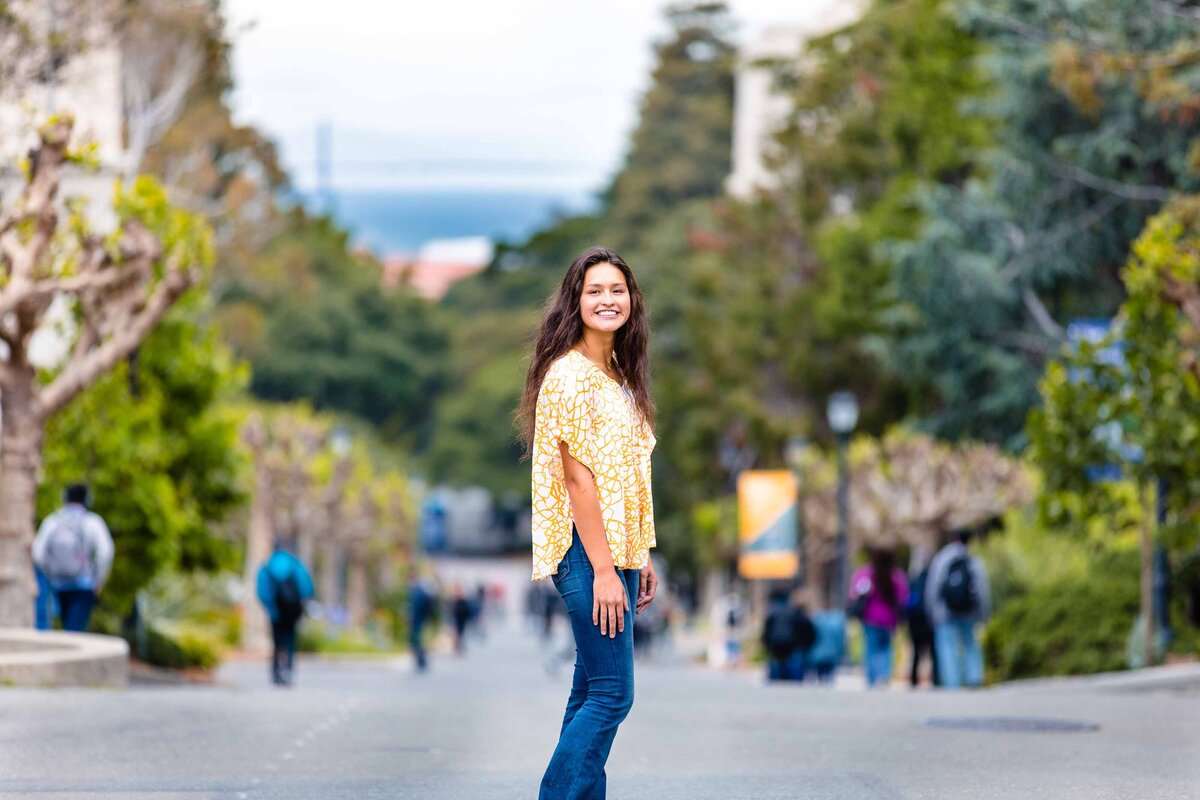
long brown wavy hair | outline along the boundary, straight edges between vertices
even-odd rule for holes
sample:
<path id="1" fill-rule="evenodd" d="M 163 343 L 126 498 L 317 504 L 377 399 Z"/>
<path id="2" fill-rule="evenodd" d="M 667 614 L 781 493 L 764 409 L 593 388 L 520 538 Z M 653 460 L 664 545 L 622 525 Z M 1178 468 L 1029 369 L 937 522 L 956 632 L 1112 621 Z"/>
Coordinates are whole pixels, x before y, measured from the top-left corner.
<path id="1" fill-rule="evenodd" d="M 587 269 L 607 262 L 621 271 L 627 284 L 631 300 L 629 319 L 614 335 L 615 367 L 632 395 L 636 408 L 645 424 L 653 430 L 655 411 L 649 390 L 649 361 L 648 356 L 649 322 L 643 296 L 630 268 L 617 253 L 608 248 L 592 247 L 584 251 L 572 262 L 555 293 L 547 302 L 535 340 L 517 418 L 520 437 L 525 447 L 525 458 L 531 456 L 537 399 L 543 380 L 552 363 L 571 349 L 583 338 L 584 326 L 580 313 L 580 303 Z"/>

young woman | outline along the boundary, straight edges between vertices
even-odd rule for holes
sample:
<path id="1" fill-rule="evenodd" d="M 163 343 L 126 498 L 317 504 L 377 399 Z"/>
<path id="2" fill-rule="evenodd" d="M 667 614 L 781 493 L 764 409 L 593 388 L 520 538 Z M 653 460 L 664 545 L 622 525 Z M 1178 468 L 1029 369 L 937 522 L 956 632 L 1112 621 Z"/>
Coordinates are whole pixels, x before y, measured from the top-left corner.
<path id="1" fill-rule="evenodd" d="M 648 323 L 643 299 L 630 269 L 615 251 L 592 247 L 576 257 L 547 308 L 536 339 L 519 413 L 532 471 L 533 580 L 551 577 L 567 608 L 577 650 L 574 677 L 559 740 L 541 783 L 540 800 L 605 798 L 605 764 L 618 726 L 629 712 L 633 699 L 633 613 L 642 611 L 653 601 L 658 583 L 648 552 L 655 544 L 650 478 L 654 409 L 648 390 Z"/>
<path id="2" fill-rule="evenodd" d="M 869 563 L 859 568 L 851 578 L 850 602 L 853 607 L 858 602 L 861 612 L 865 644 L 864 660 L 868 686 L 886 688 L 890 683 L 893 659 L 893 636 L 908 598 L 908 583 L 904 572 L 896 567 L 894 550 L 880 548 L 869 550 Z"/>

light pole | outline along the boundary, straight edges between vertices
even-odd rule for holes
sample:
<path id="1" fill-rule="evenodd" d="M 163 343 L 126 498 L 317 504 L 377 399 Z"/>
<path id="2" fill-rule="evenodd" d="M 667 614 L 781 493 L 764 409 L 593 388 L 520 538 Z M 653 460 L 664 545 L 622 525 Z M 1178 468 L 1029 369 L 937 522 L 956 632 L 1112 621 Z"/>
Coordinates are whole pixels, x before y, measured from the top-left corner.
<path id="1" fill-rule="evenodd" d="M 837 440 L 838 479 L 836 500 L 837 512 L 837 523 L 835 559 L 835 569 L 831 589 L 832 595 L 830 608 L 844 611 L 846 603 L 848 551 L 848 496 L 849 480 L 847 458 L 847 445 L 858 420 L 859 410 L 856 398 L 849 391 L 839 391 L 830 396 L 827 405 L 827 421 Z"/>

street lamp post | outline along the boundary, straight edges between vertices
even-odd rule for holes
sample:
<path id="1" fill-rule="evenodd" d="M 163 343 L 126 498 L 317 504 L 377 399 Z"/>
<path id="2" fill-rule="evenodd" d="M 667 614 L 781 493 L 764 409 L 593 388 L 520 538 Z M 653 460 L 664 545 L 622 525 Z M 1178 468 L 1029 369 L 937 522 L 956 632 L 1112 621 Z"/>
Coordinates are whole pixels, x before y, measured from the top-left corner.
<path id="1" fill-rule="evenodd" d="M 837 513 L 837 527 L 835 547 L 835 569 L 831 589 L 832 595 L 830 608 L 844 611 L 846 603 L 848 568 L 848 522 L 849 518 L 848 499 L 849 479 L 847 457 L 847 449 L 849 438 L 857 423 L 859 411 L 856 399 L 851 392 L 839 391 L 830 396 L 827 406 L 827 420 L 837 439 L 838 482 L 836 499 Z"/>

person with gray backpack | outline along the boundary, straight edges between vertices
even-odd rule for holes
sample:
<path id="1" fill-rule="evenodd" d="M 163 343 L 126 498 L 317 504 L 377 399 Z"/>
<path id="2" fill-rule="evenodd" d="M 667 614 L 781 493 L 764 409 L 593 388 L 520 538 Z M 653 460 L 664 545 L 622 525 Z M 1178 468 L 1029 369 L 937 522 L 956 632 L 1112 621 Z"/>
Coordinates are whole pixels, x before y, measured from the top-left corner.
<path id="1" fill-rule="evenodd" d="M 985 622 L 990 614 L 990 593 L 986 569 L 981 559 L 970 554 L 967 547 L 972 534 L 967 528 L 954 531 L 954 539 L 935 555 L 930 565 L 925 590 L 926 605 L 934 627 L 934 649 L 940 683 L 943 688 L 954 689 L 964 684 L 970 687 L 979 687 L 983 680 L 983 656 L 975 631 L 976 626 Z"/>
<path id="2" fill-rule="evenodd" d="M 80 632 L 86 631 L 99 593 L 108 577 L 114 554 L 114 544 L 107 525 L 99 515 L 90 511 L 91 495 L 89 488 L 83 484 L 72 484 L 64 493 L 64 507 L 46 517 L 39 528 L 32 547 L 33 562 L 45 577 L 57 600 L 63 630 Z"/>

